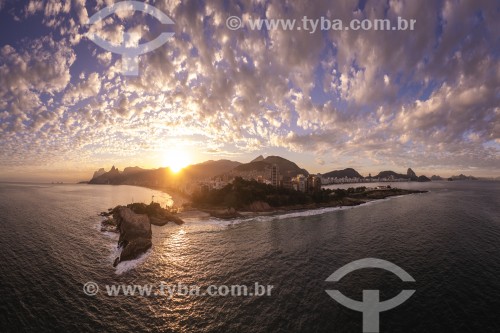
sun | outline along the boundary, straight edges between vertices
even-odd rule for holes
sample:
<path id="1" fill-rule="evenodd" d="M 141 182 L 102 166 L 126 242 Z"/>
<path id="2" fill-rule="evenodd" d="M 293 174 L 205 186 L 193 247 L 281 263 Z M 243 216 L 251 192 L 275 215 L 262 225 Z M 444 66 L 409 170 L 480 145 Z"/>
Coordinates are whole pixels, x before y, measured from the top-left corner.
<path id="1" fill-rule="evenodd" d="M 170 168 L 172 172 L 177 173 L 184 168 L 192 163 L 192 157 L 188 150 L 184 148 L 180 147 L 173 147 L 167 150 L 164 155 L 164 165 Z"/>

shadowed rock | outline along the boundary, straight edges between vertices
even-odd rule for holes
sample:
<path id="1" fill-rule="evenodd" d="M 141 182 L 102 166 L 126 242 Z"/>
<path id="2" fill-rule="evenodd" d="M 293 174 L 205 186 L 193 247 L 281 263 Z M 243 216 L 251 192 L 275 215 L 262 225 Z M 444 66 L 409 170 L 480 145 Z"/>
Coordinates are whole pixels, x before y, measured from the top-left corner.
<path id="1" fill-rule="evenodd" d="M 137 214 L 127 207 L 118 207 L 114 210 L 113 217 L 117 224 L 117 229 L 120 233 L 118 245 L 123 247 L 120 257 L 115 260 L 114 266 L 123 261 L 135 259 L 148 250 L 152 245 L 151 239 L 152 235 L 151 226 L 149 218 L 146 214 Z"/>

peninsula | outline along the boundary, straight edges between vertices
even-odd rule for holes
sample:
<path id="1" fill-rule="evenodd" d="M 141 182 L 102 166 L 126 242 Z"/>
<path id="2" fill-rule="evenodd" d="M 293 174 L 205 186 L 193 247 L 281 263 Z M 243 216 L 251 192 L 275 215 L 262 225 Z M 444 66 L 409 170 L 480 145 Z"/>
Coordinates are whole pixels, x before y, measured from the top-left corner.
<path id="1" fill-rule="evenodd" d="M 420 193 L 424 193 L 428 191 L 399 189 L 389 186 L 378 186 L 374 188 L 362 187 L 343 189 L 328 189 L 312 190 L 304 192 L 270 185 L 251 180 L 247 180 L 237 177 L 233 182 L 219 189 L 200 191 L 193 193 L 191 207 L 205 212 L 217 218 L 230 219 L 254 213 L 262 213 L 277 214 L 292 210 L 306 210 L 330 207 L 355 206 L 376 200 L 384 199 L 389 197 Z"/>

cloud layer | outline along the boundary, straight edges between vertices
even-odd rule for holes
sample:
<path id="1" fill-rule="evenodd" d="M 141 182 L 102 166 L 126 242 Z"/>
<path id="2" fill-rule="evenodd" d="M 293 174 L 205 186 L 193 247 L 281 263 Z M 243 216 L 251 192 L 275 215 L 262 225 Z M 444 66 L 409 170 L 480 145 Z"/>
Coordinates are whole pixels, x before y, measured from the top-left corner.
<path id="1" fill-rule="evenodd" d="M 4 43 L 0 48 L 0 149 L 1 167 L 48 166 L 69 161 L 75 165 L 93 166 L 119 159 L 143 160 L 142 156 L 162 151 L 169 142 L 184 141 L 198 151 L 256 152 L 266 148 L 280 148 L 314 155 L 324 172 L 346 160 L 369 167 L 395 165 L 442 169 L 479 169 L 484 173 L 498 173 L 500 138 L 500 81 L 498 4 L 493 1 L 446 1 L 423 4 L 413 1 L 369 1 L 360 9 L 358 1 L 279 1 L 163 1 L 151 2 L 175 21 L 175 36 L 159 49 L 141 57 L 141 76 L 134 78 L 121 76 L 121 57 L 101 49 L 85 38 L 87 17 L 113 2 L 100 0 L 95 7 L 84 0 L 64 1 L 31 1 L 22 8 L 0 1 L 1 14 L 12 16 L 12 24 L 35 24 L 41 17 L 40 25 L 49 32 L 46 36 L 25 36 L 14 43 Z M 274 30 L 269 31 L 229 30 L 224 23 L 231 14 L 244 18 L 294 19 L 327 17 L 341 20 L 387 18 L 393 21 L 400 17 L 417 20 L 415 31 L 328 31 L 319 32 Z M 156 38 L 145 15 L 122 15 L 109 17 L 97 28 L 108 40 L 120 44 L 123 38 L 124 25 L 149 39 Z"/>

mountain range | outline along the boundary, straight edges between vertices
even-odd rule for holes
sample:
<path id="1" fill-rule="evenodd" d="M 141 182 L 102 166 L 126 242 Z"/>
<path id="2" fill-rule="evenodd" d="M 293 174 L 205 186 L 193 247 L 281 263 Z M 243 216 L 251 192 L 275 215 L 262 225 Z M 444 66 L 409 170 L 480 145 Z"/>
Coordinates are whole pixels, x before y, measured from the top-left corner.
<path id="1" fill-rule="evenodd" d="M 211 160 L 205 162 L 188 166 L 181 171 L 180 175 L 175 175 L 169 168 L 147 169 L 143 169 L 139 167 L 127 167 L 121 172 L 113 166 L 108 173 L 102 168 L 95 172 L 93 177 L 89 182 L 89 184 L 137 185 L 146 186 L 168 187 L 185 180 L 189 180 L 193 181 L 211 178 L 233 169 L 242 163 L 228 160 L 219 160 L 215 161 Z"/>
<path id="2" fill-rule="evenodd" d="M 87 183 L 94 184 L 108 184 L 121 185 L 119 184 L 146 186 L 163 187 L 170 187 L 187 182 L 212 179 L 218 177 L 229 179 L 236 177 L 248 177 L 267 176 L 272 166 L 277 165 L 279 169 L 279 173 L 286 177 L 293 177 L 299 174 L 310 175 L 306 169 L 299 167 L 296 163 L 279 156 L 272 156 L 264 157 L 261 155 L 247 163 L 242 163 L 225 159 L 219 160 L 212 160 L 197 164 L 189 165 L 175 175 L 169 168 L 145 169 L 138 167 L 126 167 L 122 172 L 113 166 L 108 172 L 102 168 L 93 173 L 93 178 Z M 410 167 L 405 175 L 390 170 L 381 172 L 377 175 L 371 178 L 382 178 L 407 179 L 414 181 L 431 181 L 425 176 L 418 177 Z M 322 174 L 323 177 L 340 178 L 357 178 L 362 179 L 371 177 L 364 177 L 352 168 L 348 168 L 341 170 L 335 170 Z M 439 176 L 434 176 L 435 180 Z M 462 179 L 462 177 L 457 177 L 457 179 Z"/>

